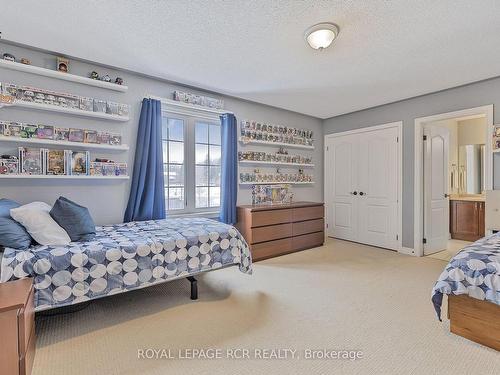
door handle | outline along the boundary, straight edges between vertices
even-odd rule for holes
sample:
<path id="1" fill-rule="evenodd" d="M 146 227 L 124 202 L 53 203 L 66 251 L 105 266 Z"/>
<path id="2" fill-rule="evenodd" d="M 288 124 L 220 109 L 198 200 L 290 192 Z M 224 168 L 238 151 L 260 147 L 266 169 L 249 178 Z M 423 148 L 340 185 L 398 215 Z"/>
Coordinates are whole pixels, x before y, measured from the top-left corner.
<path id="1" fill-rule="evenodd" d="M 349 194 L 353 195 L 357 195 L 359 193 L 356 191 L 354 191 Z"/>
<path id="2" fill-rule="evenodd" d="M 362 192 L 360 192 L 359 195 L 362 196 L 365 194 Z"/>
<path id="3" fill-rule="evenodd" d="M 446 198 L 450 197 L 449 196 L 449 194 L 445 193 L 444 196 Z"/>

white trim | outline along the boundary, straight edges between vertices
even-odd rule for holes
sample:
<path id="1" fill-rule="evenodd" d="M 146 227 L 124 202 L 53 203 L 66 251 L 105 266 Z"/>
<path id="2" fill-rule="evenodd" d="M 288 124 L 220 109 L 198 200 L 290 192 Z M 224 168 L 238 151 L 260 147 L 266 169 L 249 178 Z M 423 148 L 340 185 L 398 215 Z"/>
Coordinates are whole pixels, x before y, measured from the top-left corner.
<path id="1" fill-rule="evenodd" d="M 205 119 L 220 122 L 220 115 L 230 113 L 232 114 L 233 112 L 226 110 L 222 109 L 218 109 L 189 104 L 174 100 L 155 96 L 149 94 L 148 98 L 158 100 L 162 103 L 162 112 L 166 112 L 172 114 Z"/>
<path id="2" fill-rule="evenodd" d="M 414 256 L 416 255 L 414 249 L 412 248 L 405 247 L 403 246 L 400 251 L 400 253 L 408 255 Z"/>
<path id="3" fill-rule="evenodd" d="M 49 139 L 31 138 L 22 138 L 7 136 L 0 136 L 0 142 L 7 142 L 27 144 L 32 144 L 54 146 L 66 147 L 70 147 L 73 149 L 88 149 L 103 150 L 111 152 L 121 152 L 129 150 L 129 146 L 125 144 L 113 146 L 108 144 L 99 144 L 78 142 L 64 141 L 53 140 Z"/>
<path id="4" fill-rule="evenodd" d="M 68 73 L 60 72 L 58 71 L 31 65 L 27 65 L 16 62 L 13 62 L 5 60 L 0 60 L 0 67 L 3 68 L 20 71 L 24 72 L 57 79 L 69 81 L 110 90 L 122 92 L 126 92 L 129 88 L 124 85 L 120 85 L 113 83 L 89 78 Z"/>
<path id="5" fill-rule="evenodd" d="M 326 169 L 327 163 L 326 159 L 327 155 L 326 150 L 327 139 L 348 135 L 356 134 L 396 127 L 398 131 L 398 158 L 399 162 L 398 171 L 398 238 L 397 242 L 398 246 L 397 251 L 406 254 L 402 244 L 402 222 L 403 218 L 402 205 L 402 192 L 403 170 L 403 122 L 401 121 L 394 122 L 361 128 L 337 133 L 327 134 L 324 137 L 324 193 L 328 188 L 327 184 L 328 180 L 327 175 L 328 171 Z M 325 207 L 328 205 L 327 201 L 324 196 Z"/>
<path id="6" fill-rule="evenodd" d="M 60 113 L 74 115 L 84 117 L 96 118 L 113 121 L 124 122 L 129 121 L 129 116 L 122 116 L 99 112 L 87 111 L 79 109 L 63 107 L 53 105 L 43 104 L 33 102 L 15 101 L 12 103 L 7 104 L 5 103 L 0 103 L 0 108 L 16 107 Z"/>
<path id="7" fill-rule="evenodd" d="M 423 245 L 422 241 L 423 235 L 423 201 L 422 197 L 423 187 L 423 144 L 422 140 L 423 132 L 423 127 L 426 123 L 446 120 L 460 118 L 474 118 L 480 116 L 485 116 L 487 122 L 485 146 L 485 167 L 486 171 L 485 182 L 485 190 L 492 190 L 493 182 L 493 159 L 492 146 L 493 122 L 493 104 L 483 106 L 460 110 L 418 118 L 414 120 L 415 127 L 414 132 L 414 203 L 414 245 L 415 255 L 419 256 L 423 256 Z"/>

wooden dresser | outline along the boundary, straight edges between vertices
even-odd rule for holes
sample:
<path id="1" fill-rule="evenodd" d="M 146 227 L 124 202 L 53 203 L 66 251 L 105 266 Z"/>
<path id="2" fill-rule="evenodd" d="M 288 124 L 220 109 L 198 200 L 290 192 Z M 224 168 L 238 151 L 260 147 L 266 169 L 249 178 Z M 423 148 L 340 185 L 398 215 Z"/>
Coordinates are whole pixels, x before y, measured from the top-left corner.
<path id="1" fill-rule="evenodd" d="M 237 207 L 238 221 L 236 226 L 250 246 L 253 260 L 256 261 L 322 245 L 324 241 L 324 204 L 311 202 L 297 202 L 285 205 L 259 206 L 245 205 Z"/>
<path id="2" fill-rule="evenodd" d="M 22 375 L 31 374 L 35 351 L 36 338 L 35 334 L 34 313 L 34 301 L 33 294 L 34 290 L 31 278 L 14 281 L 0 284 L 0 330 L 1 334 L 0 345 L 0 374 L 4 375 Z"/>

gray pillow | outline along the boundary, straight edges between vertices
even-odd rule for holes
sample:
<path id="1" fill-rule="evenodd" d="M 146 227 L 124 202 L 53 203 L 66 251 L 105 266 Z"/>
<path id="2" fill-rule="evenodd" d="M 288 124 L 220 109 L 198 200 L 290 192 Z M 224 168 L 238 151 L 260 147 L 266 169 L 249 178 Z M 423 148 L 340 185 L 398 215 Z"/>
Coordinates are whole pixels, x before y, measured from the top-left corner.
<path id="1" fill-rule="evenodd" d="M 10 213 L 10 208 L 16 208 L 20 206 L 17 202 L 5 198 L 0 200 L 0 247 L 7 247 L 22 250 L 28 249 L 32 242 L 32 238 L 23 226 L 11 218 Z"/>
<path id="2" fill-rule="evenodd" d="M 95 235 L 95 224 L 87 208 L 79 205 L 64 197 L 59 197 L 52 208 L 50 212 L 51 217 L 67 232 L 72 242 L 79 241 L 90 241 Z"/>

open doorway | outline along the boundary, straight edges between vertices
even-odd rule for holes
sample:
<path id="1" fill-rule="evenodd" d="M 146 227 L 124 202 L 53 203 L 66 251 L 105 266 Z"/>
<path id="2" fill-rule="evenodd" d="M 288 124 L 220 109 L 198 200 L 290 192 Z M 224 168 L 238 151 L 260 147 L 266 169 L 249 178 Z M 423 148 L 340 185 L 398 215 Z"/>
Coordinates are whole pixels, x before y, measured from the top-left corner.
<path id="1" fill-rule="evenodd" d="M 485 235 L 484 220 L 485 206 L 484 191 L 491 189 L 492 180 L 491 163 L 492 155 L 490 146 L 492 117 L 490 119 L 488 106 L 430 117 L 416 120 L 416 131 L 420 130 L 420 141 L 415 150 L 420 163 L 415 183 L 415 235 L 420 237 L 420 244 L 415 238 L 415 250 L 418 255 L 427 255 L 444 260 L 448 260 L 464 247 Z"/>
<path id="2" fill-rule="evenodd" d="M 484 115 L 478 115 L 465 118 L 456 118 L 426 123 L 424 127 L 424 156 L 423 161 L 424 193 L 424 256 L 433 254 L 441 259 L 447 260 L 454 256 L 460 249 L 485 235 L 484 222 L 484 188 L 484 180 L 485 172 L 484 163 L 486 136 L 486 119 Z"/>

